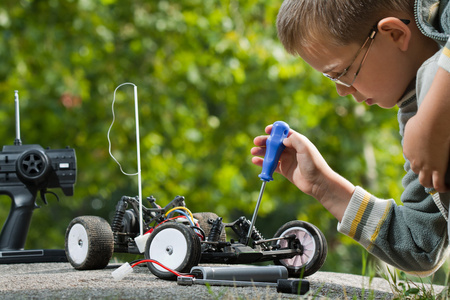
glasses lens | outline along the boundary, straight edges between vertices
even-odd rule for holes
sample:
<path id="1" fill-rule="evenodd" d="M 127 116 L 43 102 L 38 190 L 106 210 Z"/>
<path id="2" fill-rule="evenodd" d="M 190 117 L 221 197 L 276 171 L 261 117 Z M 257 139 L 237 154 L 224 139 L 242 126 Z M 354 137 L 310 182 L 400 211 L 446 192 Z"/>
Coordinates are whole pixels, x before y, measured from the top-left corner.
<path id="1" fill-rule="evenodd" d="M 336 83 L 347 87 L 351 87 L 352 84 L 349 84 L 344 82 L 340 80 L 335 80 L 337 81 L 333 81 Z"/>
<path id="2" fill-rule="evenodd" d="M 346 74 L 342 74 L 338 77 L 336 77 L 336 78 L 329 75 L 325 73 L 323 73 L 324 76 L 332 81 L 337 84 L 343 85 L 344 86 L 349 87 L 352 85 L 344 82 L 343 82 L 341 78 L 345 76 L 342 76 Z"/>

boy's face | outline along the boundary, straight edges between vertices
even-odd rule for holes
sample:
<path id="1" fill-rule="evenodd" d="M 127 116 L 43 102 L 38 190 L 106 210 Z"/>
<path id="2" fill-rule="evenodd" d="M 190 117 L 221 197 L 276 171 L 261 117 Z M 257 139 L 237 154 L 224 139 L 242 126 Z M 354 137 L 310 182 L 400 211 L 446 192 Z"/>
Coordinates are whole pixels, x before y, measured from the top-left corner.
<path id="1" fill-rule="evenodd" d="M 368 39 L 364 45 L 353 44 L 339 47 L 333 46 L 326 42 L 322 42 L 310 47 L 304 48 L 299 51 L 301 57 L 316 70 L 329 76 L 336 78 L 340 76 L 347 67 L 348 69 L 344 76 L 340 77 L 339 80 L 350 85 L 349 87 L 336 82 L 336 88 L 339 95 L 344 96 L 351 94 L 358 103 L 364 102 L 368 105 L 377 105 L 383 108 L 391 108 L 395 106 L 402 97 L 409 85 L 415 79 L 415 73 L 414 68 L 402 51 L 382 35 L 378 34 L 372 40 Z"/>

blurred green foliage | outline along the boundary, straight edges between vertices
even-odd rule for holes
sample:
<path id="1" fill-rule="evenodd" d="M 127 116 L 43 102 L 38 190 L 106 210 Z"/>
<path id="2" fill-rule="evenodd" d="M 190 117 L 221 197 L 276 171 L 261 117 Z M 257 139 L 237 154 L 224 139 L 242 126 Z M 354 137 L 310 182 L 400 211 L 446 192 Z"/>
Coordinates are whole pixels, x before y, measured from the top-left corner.
<path id="1" fill-rule="evenodd" d="M 34 212 L 26 248 L 63 248 L 65 230 L 71 219 L 80 215 L 94 214 L 109 220 L 121 195 L 137 195 L 137 178 L 123 175 L 109 155 L 106 134 L 112 120 L 111 105 L 115 88 L 123 82 L 133 82 L 138 88 L 143 187 L 144 197 L 154 195 L 162 206 L 178 195 L 184 195 L 191 212 L 212 211 L 231 221 L 241 215 L 251 217 L 260 187 L 259 168 L 251 164 L 250 150 L 255 136 L 264 134 L 264 126 L 281 119 L 313 141 L 335 171 L 380 197 L 400 198 L 403 161 L 395 109 L 389 111 L 362 105 L 336 94 L 334 85 L 299 59 L 286 54 L 276 36 L 275 19 L 282 0 L 227 0 L 127 1 L 105 0 L 2 0 L 0 7 L 0 31 L 2 42 L 0 49 L 0 136 L 3 146 L 14 142 L 14 90 L 19 90 L 21 110 L 21 130 L 23 143 L 58 149 L 67 146 L 76 149 L 78 174 L 74 197 L 65 197 L 59 190 L 60 203 L 50 199 L 50 203 Z M 323 270 L 358 273 L 361 268 L 361 247 L 336 231 L 337 221 L 315 200 L 301 192 L 279 174 L 267 187 L 256 224 L 264 236 L 271 236 L 282 224 L 293 219 L 300 219 L 313 223 L 323 231 L 329 243 L 329 254 Z M 111 131 L 112 151 L 128 173 L 136 172 L 136 145 L 132 86 L 124 86 L 118 90 L 115 108 L 116 122 Z M 0 196 L 0 221 L 5 220 L 9 210 L 10 198 Z"/>

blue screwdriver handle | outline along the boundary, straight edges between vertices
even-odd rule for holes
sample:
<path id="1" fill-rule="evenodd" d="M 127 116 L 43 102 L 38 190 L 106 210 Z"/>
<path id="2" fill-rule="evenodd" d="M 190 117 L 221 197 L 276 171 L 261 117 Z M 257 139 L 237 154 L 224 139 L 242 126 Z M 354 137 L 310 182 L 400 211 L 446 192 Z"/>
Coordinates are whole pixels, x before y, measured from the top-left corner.
<path id="1" fill-rule="evenodd" d="M 268 182 L 273 180 L 272 176 L 278 164 L 280 156 L 285 148 L 283 141 L 288 135 L 290 129 L 288 124 L 282 121 L 276 121 L 273 125 L 270 135 L 266 142 L 266 153 L 263 161 L 262 172 L 259 176 L 262 181 Z"/>

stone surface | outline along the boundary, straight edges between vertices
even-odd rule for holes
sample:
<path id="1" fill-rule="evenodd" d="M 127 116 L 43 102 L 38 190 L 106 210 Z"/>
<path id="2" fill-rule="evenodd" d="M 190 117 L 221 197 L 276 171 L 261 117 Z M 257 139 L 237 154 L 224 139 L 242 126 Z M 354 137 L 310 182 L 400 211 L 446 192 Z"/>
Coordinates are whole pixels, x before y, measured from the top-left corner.
<path id="1" fill-rule="evenodd" d="M 310 298 L 319 299 L 323 298 L 332 299 L 345 299 L 362 298 L 363 293 L 367 297 L 374 299 L 391 299 L 393 295 L 388 282 L 380 278 L 375 278 L 369 283 L 369 278 L 356 275 L 326 272 L 318 272 L 307 278 L 310 283 L 310 293 L 302 297 L 297 295 L 282 293 L 277 293 L 276 289 L 271 287 L 237 287 L 209 286 L 202 285 L 182 286 L 173 281 L 167 281 L 159 279 L 152 274 L 145 265 L 134 267 L 134 271 L 118 282 L 112 278 L 111 273 L 121 265 L 119 264 L 111 264 L 106 268 L 101 270 L 83 271 L 74 270 L 69 263 L 37 263 L 35 264 L 6 264 L 0 265 L 0 299 L 7 299 L 287 299 Z"/>

